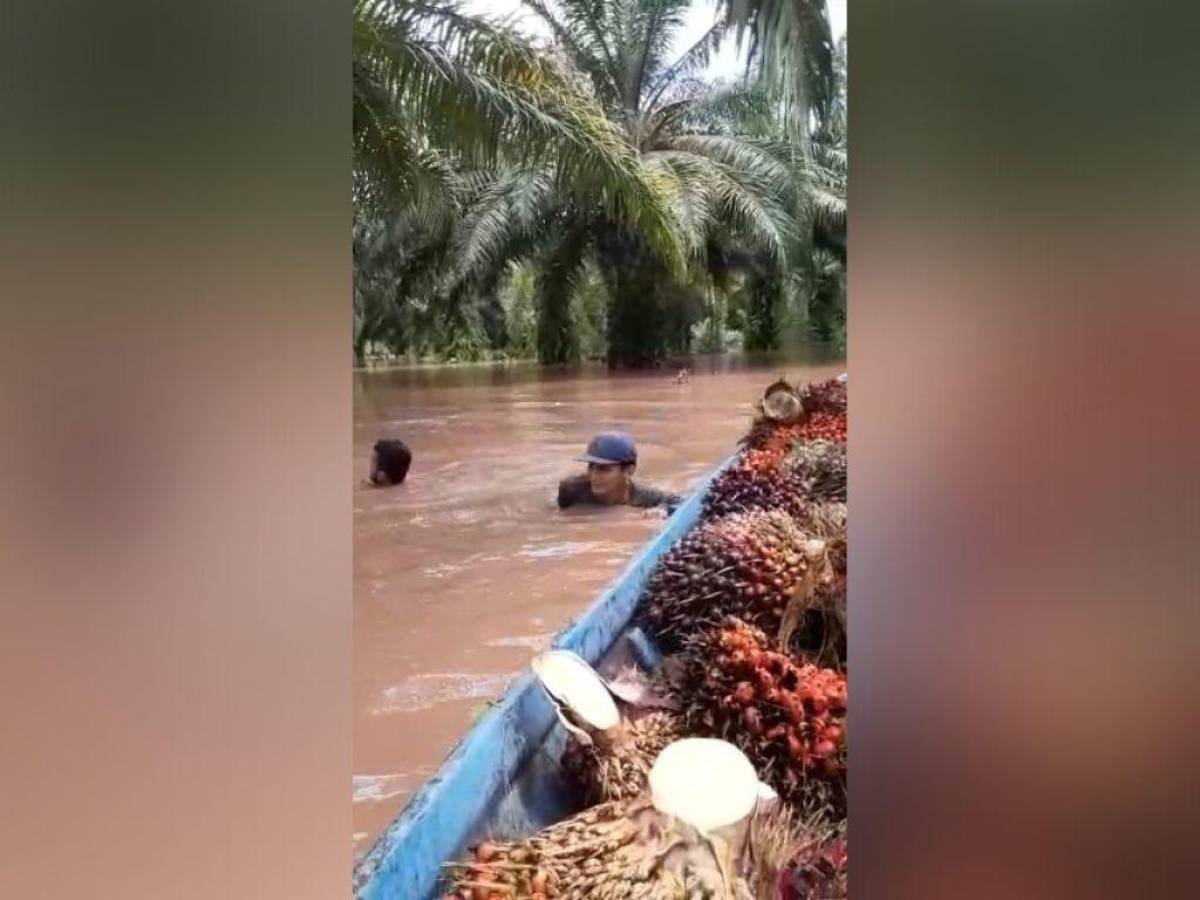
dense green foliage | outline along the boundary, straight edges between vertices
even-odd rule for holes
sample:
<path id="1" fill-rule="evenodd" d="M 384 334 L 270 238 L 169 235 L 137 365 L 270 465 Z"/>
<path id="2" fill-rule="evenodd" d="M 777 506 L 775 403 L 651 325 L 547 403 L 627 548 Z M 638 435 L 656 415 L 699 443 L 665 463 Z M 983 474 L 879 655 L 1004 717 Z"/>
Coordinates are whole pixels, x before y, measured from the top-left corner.
<path id="1" fill-rule="evenodd" d="M 730 12 L 679 58 L 670 58 L 689 0 L 524 0 L 553 38 L 541 45 L 499 24 L 463 14 L 453 2 L 411 3 L 404 0 L 357 0 L 354 9 L 354 342 L 357 361 L 379 351 L 419 358 L 474 360 L 500 355 L 558 362 L 601 356 L 612 365 L 648 365 L 675 354 L 720 351 L 741 339 L 747 348 L 773 348 L 790 337 L 844 338 L 846 209 L 844 46 L 804 65 L 827 71 L 832 90 L 806 118 L 814 127 L 795 129 L 796 96 L 774 84 L 760 61 L 743 83 L 710 85 L 699 78 L 715 48 L 737 27 Z"/>

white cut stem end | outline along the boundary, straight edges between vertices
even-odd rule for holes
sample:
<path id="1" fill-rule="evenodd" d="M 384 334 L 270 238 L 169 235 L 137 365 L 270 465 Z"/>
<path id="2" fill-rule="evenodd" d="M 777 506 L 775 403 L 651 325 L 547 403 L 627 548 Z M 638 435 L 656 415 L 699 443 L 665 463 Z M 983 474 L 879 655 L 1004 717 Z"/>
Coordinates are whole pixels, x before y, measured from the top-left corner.
<path id="1" fill-rule="evenodd" d="M 760 796 L 760 783 L 754 768 L 746 756 L 735 746 L 722 740 L 703 738 L 685 738 L 668 745 L 658 756 L 649 774 L 649 784 L 652 801 L 657 809 L 690 825 L 705 834 L 741 822 L 754 812 Z"/>
<path id="2" fill-rule="evenodd" d="M 542 686 L 554 701 L 564 707 L 585 727 L 602 732 L 615 728 L 620 722 L 620 714 L 615 702 L 604 681 L 587 662 L 570 651 L 553 650 L 541 654 L 532 661 L 532 668 Z"/>

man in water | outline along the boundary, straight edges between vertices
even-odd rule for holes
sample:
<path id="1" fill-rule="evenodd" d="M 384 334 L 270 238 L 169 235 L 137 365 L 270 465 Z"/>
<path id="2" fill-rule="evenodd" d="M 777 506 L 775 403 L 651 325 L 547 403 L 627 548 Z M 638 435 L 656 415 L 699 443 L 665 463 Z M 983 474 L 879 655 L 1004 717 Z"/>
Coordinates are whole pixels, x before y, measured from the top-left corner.
<path id="1" fill-rule="evenodd" d="M 369 480 L 372 485 L 382 487 L 400 484 L 404 481 L 411 463 L 412 455 L 410 450 L 401 440 L 377 440 L 373 450 Z"/>
<path id="2" fill-rule="evenodd" d="M 627 434 L 619 432 L 605 432 L 595 436 L 589 443 L 584 454 L 576 459 L 587 463 L 587 474 L 568 477 L 560 482 L 557 501 L 560 509 L 579 504 L 585 504 L 609 506 L 625 504 L 641 508 L 664 507 L 670 513 L 682 500 L 678 495 L 636 483 L 633 479 L 637 461 L 637 452 L 632 438 Z"/>

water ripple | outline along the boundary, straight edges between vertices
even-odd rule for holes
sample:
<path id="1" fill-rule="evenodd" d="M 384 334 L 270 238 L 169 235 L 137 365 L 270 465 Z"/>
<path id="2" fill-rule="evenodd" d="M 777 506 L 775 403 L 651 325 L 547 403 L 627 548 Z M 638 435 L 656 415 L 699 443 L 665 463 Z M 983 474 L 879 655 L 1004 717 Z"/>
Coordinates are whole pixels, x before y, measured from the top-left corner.
<path id="1" fill-rule="evenodd" d="M 371 711 L 371 715 L 383 715 L 401 712 L 411 712 L 433 707 L 443 703 L 466 699 L 492 699 L 500 694 L 517 673 L 500 674 L 428 673 L 411 677 L 382 691 L 380 705 Z"/>
<path id="2" fill-rule="evenodd" d="M 487 646 L 496 647 L 510 647 L 527 648 L 537 651 L 548 649 L 555 633 L 550 632 L 541 634 L 504 637 L 485 642 Z"/>
<path id="3" fill-rule="evenodd" d="M 381 802 L 408 792 L 409 788 L 407 781 L 413 776 L 424 776 L 425 770 L 412 773 L 400 773 L 376 775 L 352 775 L 352 802 L 356 804 Z M 430 766 L 422 768 L 427 771 Z"/>

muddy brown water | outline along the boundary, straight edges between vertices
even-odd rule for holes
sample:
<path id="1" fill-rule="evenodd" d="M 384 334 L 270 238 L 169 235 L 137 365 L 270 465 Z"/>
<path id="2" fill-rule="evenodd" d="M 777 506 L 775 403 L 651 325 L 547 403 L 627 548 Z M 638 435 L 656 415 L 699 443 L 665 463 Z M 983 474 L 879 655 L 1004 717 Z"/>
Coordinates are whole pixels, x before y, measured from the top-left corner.
<path id="1" fill-rule="evenodd" d="M 676 384 L 673 371 L 612 375 L 598 365 L 564 372 L 525 366 L 393 370 L 355 373 L 354 477 L 365 477 L 374 440 L 398 436 L 412 448 L 413 462 L 406 484 L 384 490 L 354 487 L 353 837 L 355 857 L 364 852 L 422 782 L 432 774 L 484 704 L 494 699 L 567 622 L 581 612 L 664 520 L 633 508 L 558 511 L 553 503 L 558 479 L 583 469 L 572 460 L 594 431 L 615 428 L 631 432 L 638 443 L 638 479 L 684 494 L 732 451 L 749 424 L 753 401 L 779 372 L 804 381 L 837 375 L 845 365 L 817 348 L 786 360 L 758 361 L 728 356 L 696 362 L 690 383 Z"/>

